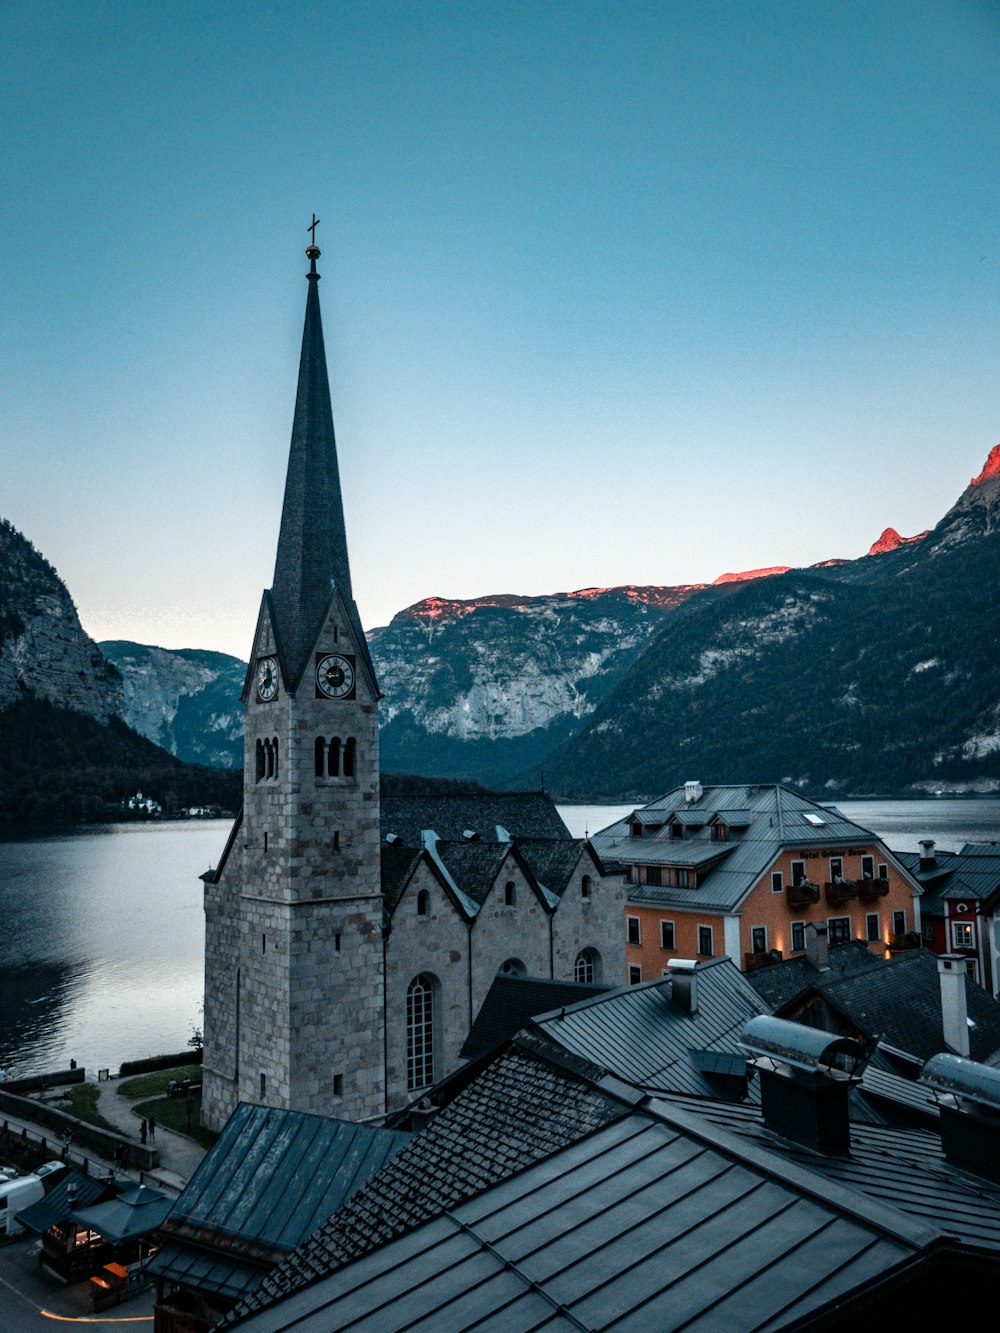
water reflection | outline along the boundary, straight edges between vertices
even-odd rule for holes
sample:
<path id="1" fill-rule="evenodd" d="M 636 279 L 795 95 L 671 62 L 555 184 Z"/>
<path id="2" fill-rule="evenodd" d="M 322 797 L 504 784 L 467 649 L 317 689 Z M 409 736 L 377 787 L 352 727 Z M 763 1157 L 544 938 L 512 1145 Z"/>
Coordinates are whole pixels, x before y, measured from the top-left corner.
<path id="1" fill-rule="evenodd" d="M 227 821 L 149 826 L 125 825 L 28 841 L 0 843 L 0 1066 L 13 1064 L 26 1072 L 65 1065 L 71 1057 L 93 1069 L 151 1053 L 183 1049 L 194 1025 L 200 1024 L 204 931 L 200 874 L 217 861 L 229 830 Z"/>

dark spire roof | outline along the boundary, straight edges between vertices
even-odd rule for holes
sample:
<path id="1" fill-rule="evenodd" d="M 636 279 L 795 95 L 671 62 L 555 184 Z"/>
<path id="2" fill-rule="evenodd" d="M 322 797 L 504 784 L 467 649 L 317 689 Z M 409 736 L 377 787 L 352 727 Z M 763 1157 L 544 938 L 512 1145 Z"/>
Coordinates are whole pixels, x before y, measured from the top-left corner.
<path id="1" fill-rule="evenodd" d="M 296 401 L 273 586 L 271 592 L 271 609 L 288 686 L 297 687 L 335 587 L 345 603 L 362 656 L 367 657 L 364 638 L 352 596 L 346 534 L 318 293 L 317 248 L 312 244 L 307 251 L 311 263 Z"/>

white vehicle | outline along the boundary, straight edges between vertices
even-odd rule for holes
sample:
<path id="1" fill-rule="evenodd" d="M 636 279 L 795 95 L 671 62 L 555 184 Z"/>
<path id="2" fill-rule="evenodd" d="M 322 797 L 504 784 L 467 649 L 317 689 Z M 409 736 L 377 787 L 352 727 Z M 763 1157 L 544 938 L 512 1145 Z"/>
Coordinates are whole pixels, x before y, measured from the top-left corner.
<path id="1" fill-rule="evenodd" d="M 44 1185 L 37 1175 L 28 1175 L 0 1183 L 0 1236 L 9 1238 L 25 1233 L 25 1228 L 15 1221 L 16 1214 L 44 1197 Z"/>
<path id="2" fill-rule="evenodd" d="M 64 1162 L 57 1160 L 52 1160 L 36 1168 L 33 1174 L 42 1180 L 49 1180 L 49 1187 L 56 1182 L 52 1177 L 57 1177 L 66 1172 L 69 1168 Z"/>

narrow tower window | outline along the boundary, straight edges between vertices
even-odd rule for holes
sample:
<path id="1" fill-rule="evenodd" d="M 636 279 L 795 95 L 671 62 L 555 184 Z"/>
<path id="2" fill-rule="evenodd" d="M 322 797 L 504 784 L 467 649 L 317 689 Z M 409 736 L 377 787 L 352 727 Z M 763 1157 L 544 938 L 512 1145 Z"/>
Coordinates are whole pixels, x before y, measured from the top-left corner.
<path id="1" fill-rule="evenodd" d="M 343 757 L 343 773 L 345 777 L 354 777 L 356 769 L 356 741 L 353 737 L 345 741 Z"/>
<path id="2" fill-rule="evenodd" d="M 326 753 L 326 743 L 324 737 L 318 737 L 315 741 L 315 776 L 320 777 L 325 775 Z"/>
<path id="3" fill-rule="evenodd" d="M 433 980 L 423 973 L 412 981 L 407 991 L 406 1004 L 407 1082 L 408 1091 L 412 1092 L 432 1084 L 434 1076 L 433 989 Z"/>
<path id="4" fill-rule="evenodd" d="M 278 739 L 276 736 L 273 740 L 273 776 L 277 778 L 279 770 L 279 744 Z"/>
<path id="5" fill-rule="evenodd" d="M 430 895 L 428 890 L 424 889 L 418 892 L 417 899 L 417 915 L 424 917 L 428 916 L 430 911 Z"/>
<path id="6" fill-rule="evenodd" d="M 340 761 L 341 743 L 339 737 L 335 737 L 330 740 L 327 758 L 327 769 L 328 775 L 334 777 L 339 776 L 340 772 Z"/>
<path id="7" fill-rule="evenodd" d="M 260 739 L 257 739 L 255 749 L 255 761 L 256 781 L 259 782 L 263 779 L 265 772 L 264 750 L 263 743 Z"/>

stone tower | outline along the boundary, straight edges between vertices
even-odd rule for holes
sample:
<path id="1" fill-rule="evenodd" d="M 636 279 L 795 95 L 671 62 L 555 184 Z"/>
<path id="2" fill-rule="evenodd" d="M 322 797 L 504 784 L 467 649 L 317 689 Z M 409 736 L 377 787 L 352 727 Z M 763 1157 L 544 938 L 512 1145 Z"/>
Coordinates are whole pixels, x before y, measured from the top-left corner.
<path id="1" fill-rule="evenodd" d="M 378 687 L 352 592 L 318 292 L 317 247 L 310 245 L 307 301 L 297 393 L 273 587 L 263 595 L 244 691 L 245 723 L 244 802 L 219 869 L 205 876 L 206 952 L 203 1119 L 219 1130 L 239 1100 L 356 1120 L 384 1112 L 384 964 L 379 849 Z"/>

